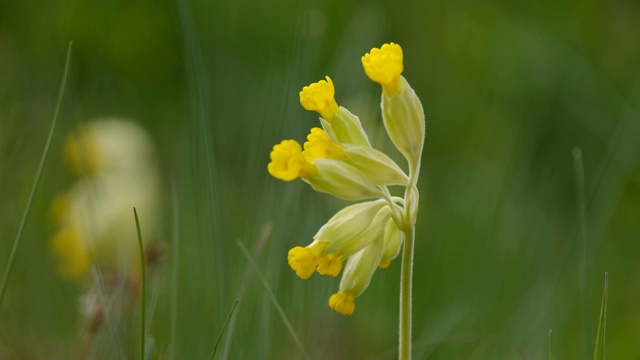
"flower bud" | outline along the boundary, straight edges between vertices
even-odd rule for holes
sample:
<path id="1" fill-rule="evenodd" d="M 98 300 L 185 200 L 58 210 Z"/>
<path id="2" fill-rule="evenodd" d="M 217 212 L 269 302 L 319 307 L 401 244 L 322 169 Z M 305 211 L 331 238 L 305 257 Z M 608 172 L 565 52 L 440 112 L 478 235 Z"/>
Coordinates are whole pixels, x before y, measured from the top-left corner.
<path id="1" fill-rule="evenodd" d="M 419 167 L 424 142 L 425 132 L 425 120 L 422 105 L 418 97 L 403 76 L 399 76 L 399 82 L 400 92 L 390 96 L 386 93 L 382 94 L 381 106 L 384 125 L 393 143 L 408 161 L 411 168 L 415 168 Z"/>
<path id="2" fill-rule="evenodd" d="M 404 233 L 399 229 L 397 225 L 393 219 L 389 219 L 386 224 L 384 233 L 383 242 L 383 253 L 380 261 L 379 268 L 386 268 L 390 265 L 392 260 L 396 258 L 400 251 L 404 238 Z"/>

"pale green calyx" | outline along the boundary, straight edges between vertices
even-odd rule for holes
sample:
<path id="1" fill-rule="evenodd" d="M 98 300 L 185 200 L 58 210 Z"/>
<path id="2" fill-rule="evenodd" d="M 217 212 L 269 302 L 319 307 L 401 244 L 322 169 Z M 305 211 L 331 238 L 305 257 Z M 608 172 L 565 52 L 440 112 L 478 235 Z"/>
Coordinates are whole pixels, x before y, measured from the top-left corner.
<path id="1" fill-rule="evenodd" d="M 394 144 L 407 160 L 411 169 L 418 169 L 421 158 L 425 135 L 425 120 L 422 105 L 419 99 L 404 77 L 399 75 L 399 86 L 403 91 L 389 95 L 384 91 L 382 95 L 381 106 L 383 121 L 388 134 Z"/>

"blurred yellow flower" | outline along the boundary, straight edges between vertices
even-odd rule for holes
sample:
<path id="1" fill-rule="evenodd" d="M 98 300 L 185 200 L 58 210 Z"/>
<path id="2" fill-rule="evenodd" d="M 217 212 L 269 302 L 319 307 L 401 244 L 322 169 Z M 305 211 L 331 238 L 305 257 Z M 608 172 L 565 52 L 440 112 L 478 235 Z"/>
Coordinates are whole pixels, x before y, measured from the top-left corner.
<path id="1" fill-rule="evenodd" d="M 104 270 L 133 275 L 139 269 L 139 253 L 136 230 L 132 212 L 134 206 L 144 215 L 145 231 L 145 241 L 155 237 L 159 225 L 160 183 L 155 148 L 147 132 L 131 121 L 115 118 L 105 118 L 86 123 L 72 132 L 63 148 L 63 157 L 73 172 L 81 176 L 71 187 L 53 200 L 49 213 L 57 228 L 51 239 L 51 250 L 59 260 L 59 271 L 64 277 L 78 279 L 85 277 L 91 265 L 95 265 Z"/>

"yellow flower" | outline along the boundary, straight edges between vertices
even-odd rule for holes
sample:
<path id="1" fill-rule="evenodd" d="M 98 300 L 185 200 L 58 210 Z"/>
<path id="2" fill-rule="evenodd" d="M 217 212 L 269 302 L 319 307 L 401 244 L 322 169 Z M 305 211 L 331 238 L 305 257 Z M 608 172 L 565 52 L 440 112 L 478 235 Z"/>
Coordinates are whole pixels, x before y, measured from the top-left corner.
<path id="1" fill-rule="evenodd" d="M 327 75 L 325 80 L 321 80 L 308 86 L 305 86 L 299 94 L 301 104 L 306 110 L 318 112 L 325 120 L 329 121 L 333 118 L 334 114 L 338 112 L 339 108 L 335 100 L 335 89 L 332 81 Z"/>
<path id="2" fill-rule="evenodd" d="M 322 158 L 327 158 L 339 160 L 343 159 L 345 156 L 343 147 L 332 142 L 327 135 L 325 131 L 316 127 L 311 129 L 310 133 L 307 137 L 308 141 L 304 145 L 304 156 L 311 159 Z"/>
<path id="3" fill-rule="evenodd" d="M 288 254 L 288 262 L 290 266 L 300 278 L 307 279 L 314 273 L 318 264 L 318 258 L 319 254 L 318 247 L 322 245 L 317 242 L 315 246 L 302 247 L 298 246 L 291 249 Z"/>
<path id="4" fill-rule="evenodd" d="M 403 71 L 403 55 L 401 47 L 397 44 L 393 43 L 383 45 L 380 49 L 374 48 L 368 53 L 363 56 L 361 60 L 366 74 L 371 80 L 380 84 L 388 95 L 396 94 L 402 92 L 398 82 L 400 75 Z"/>
<path id="5" fill-rule="evenodd" d="M 315 173 L 315 168 L 312 163 L 306 160 L 302 152 L 302 149 L 299 143 L 294 140 L 284 140 L 279 144 L 275 145 L 270 155 L 271 161 L 268 165 L 268 172 L 274 177 L 286 181 L 290 181 L 300 177 L 306 177 Z"/>
<path id="6" fill-rule="evenodd" d="M 332 295 L 329 300 L 329 306 L 334 310 L 339 313 L 343 315 L 350 315 L 354 313 L 355 307 L 355 302 L 354 304 L 355 297 L 353 293 L 340 291 L 337 293 Z"/>

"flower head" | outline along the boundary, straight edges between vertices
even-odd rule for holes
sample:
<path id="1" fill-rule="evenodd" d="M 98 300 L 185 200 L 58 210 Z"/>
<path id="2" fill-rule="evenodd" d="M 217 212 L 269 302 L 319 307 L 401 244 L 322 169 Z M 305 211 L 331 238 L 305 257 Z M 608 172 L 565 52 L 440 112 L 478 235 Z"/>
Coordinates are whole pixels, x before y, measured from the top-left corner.
<path id="1" fill-rule="evenodd" d="M 318 112 L 326 121 L 331 121 L 335 113 L 339 112 L 339 108 L 335 99 L 335 89 L 332 80 L 327 75 L 325 80 L 321 80 L 308 86 L 305 86 L 299 94 L 301 104 L 306 110 Z"/>
<path id="2" fill-rule="evenodd" d="M 388 267 L 404 245 L 412 249 L 414 226 L 418 209 L 418 194 L 417 183 L 425 131 L 422 107 L 415 93 L 403 76 L 403 55 L 401 47 L 393 42 L 373 49 L 362 57 L 362 64 L 368 77 L 383 87 L 381 106 L 383 122 L 390 140 L 408 161 L 409 175 L 384 153 L 373 148 L 359 118 L 336 103 L 333 82 L 329 77 L 303 88 L 300 94 L 300 102 L 305 109 L 320 112 L 322 128 L 312 128 L 303 149 L 295 140 L 286 140 L 273 147 L 269 171 L 274 177 L 287 181 L 300 177 L 316 191 L 325 192 L 344 199 L 364 202 L 348 206 L 338 212 L 315 234 L 311 243 L 305 247 L 297 246 L 288 252 L 288 264 L 301 279 L 309 279 L 316 271 L 322 275 L 337 276 L 342 273 L 339 290 L 329 298 L 329 306 L 342 315 L 352 315 L 355 309 L 355 299 L 365 291 L 377 269 Z M 405 188 L 405 197 L 392 196 L 387 186 L 398 185 Z M 403 282 L 411 278 L 403 276 Z"/>
<path id="3" fill-rule="evenodd" d="M 302 148 L 300 144 L 294 140 L 284 140 L 279 144 L 275 145 L 270 155 L 271 161 L 268 165 L 268 172 L 274 177 L 286 181 L 290 181 L 300 177 L 306 177 L 315 172 L 315 167 L 308 161 L 306 159 L 302 152 Z"/>
<path id="4" fill-rule="evenodd" d="M 403 55 L 401 47 L 394 43 L 384 44 L 381 48 L 374 48 L 368 53 L 363 56 L 361 60 L 366 74 L 373 81 L 379 83 L 387 94 L 399 93 L 401 90 L 398 83 L 399 76 L 403 71 Z"/>

